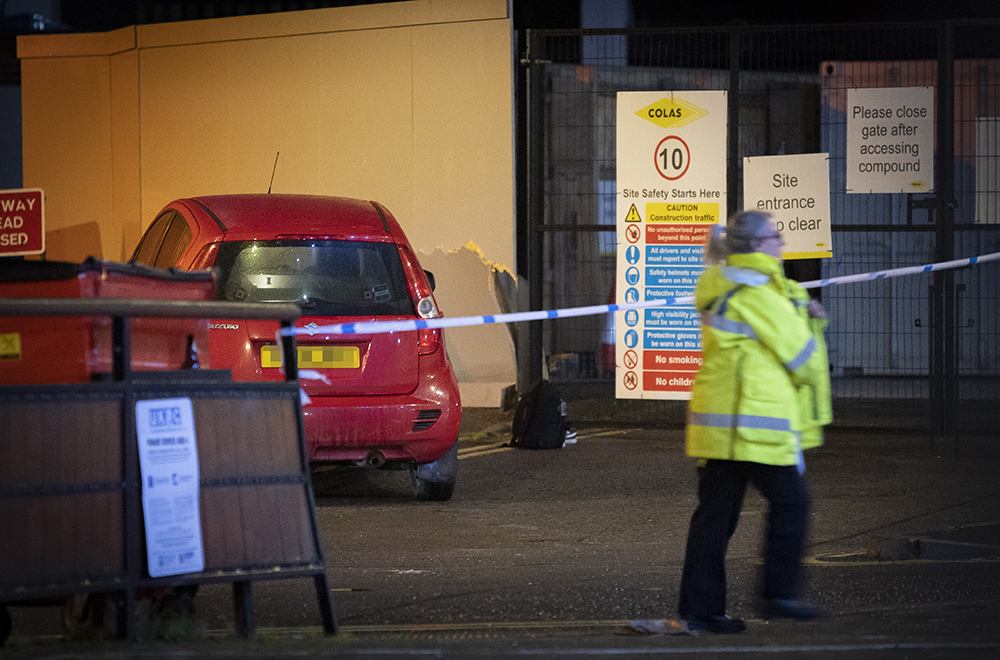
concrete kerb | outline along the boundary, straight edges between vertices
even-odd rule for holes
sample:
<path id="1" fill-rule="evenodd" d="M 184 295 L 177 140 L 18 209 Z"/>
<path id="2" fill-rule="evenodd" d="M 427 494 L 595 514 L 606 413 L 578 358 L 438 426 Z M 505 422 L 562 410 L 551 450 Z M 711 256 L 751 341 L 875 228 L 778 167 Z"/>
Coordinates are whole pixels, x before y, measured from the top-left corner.
<path id="1" fill-rule="evenodd" d="M 867 546 L 867 555 L 872 558 L 890 561 L 916 559 L 952 559 L 956 560 L 973 559 L 1000 558 L 1000 522 L 992 522 L 953 528 L 919 534 L 888 536 L 875 535 L 869 538 Z"/>

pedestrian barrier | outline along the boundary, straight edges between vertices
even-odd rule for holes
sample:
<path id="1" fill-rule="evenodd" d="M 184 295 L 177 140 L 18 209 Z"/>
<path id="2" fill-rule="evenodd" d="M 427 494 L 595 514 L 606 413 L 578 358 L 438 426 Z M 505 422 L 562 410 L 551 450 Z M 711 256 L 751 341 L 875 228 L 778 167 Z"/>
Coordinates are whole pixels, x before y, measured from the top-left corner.
<path id="1" fill-rule="evenodd" d="M 162 587 L 189 587 L 209 583 L 232 583 L 237 633 L 249 637 L 255 630 L 251 584 L 260 579 L 313 578 L 324 632 L 335 634 L 336 623 L 319 535 L 305 449 L 294 337 L 282 339 L 286 381 L 233 382 L 228 371 L 206 370 L 136 371 L 131 368 L 131 318 L 237 318 L 278 320 L 286 329 L 301 312 L 295 305 L 111 298 L 97 299 L 32 299 L 0 298 L 0 317 L 110 317 L 112 321 L 112 372 L 86 383 L 0 386 L 0 579 L 0 614 L 9 622 L 5 606 L 65 598 L 73 594 L 110 595 L 118 635 L 134 641 L 137 637 L 136 608 L 139 596 Z M 200 508 L 205 568 L 198 572 L 153 578 L 147 569 L 136 409 L 140 401 L 187 397 L 192 405 L 200 480 Z"/>
<path id="2" fill-rule="evenodd" d="M 307 328 L 289 328 L 282 330 L 283 334 L 309 335 L 324 334 L 369 334 L 470 326 L 543 320 L 603 314 L 634 309 L 693 304 L 694 296 L 661 298 L 633 303 L 598 305 L 552 310 L 521 312 L 493 315 L 397 321 L 379 321 L 337 324 Z M 964 259 L 817 280 L 803 282 L 802 286 L 808 289 L 889 278 L 965 267 L 1000 260 L 999 252 Z"/>

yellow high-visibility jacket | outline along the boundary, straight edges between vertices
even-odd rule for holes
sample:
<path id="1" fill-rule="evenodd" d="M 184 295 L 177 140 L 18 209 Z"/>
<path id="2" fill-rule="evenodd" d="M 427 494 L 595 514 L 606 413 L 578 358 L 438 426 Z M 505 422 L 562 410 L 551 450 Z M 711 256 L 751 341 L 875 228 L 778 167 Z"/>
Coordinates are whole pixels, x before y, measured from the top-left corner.
<path id="1" fill-rule="evenodd" d="M 687 454 L 699 458 L 736 460 L 778 465 L 802 465 L 802 449 L 822 444 L 821 426 L 832 421 L 828 358 L 823 332 L 826 322 L 807 318 L 808 293 L 797 283 L 784 277 L 780 260 L 762 253 L 730 255 L 725 265 L 708 267 L 698 281 L 695 292 L 696 306 L 702 315 L 703 363 L 693 384 L 686 432 Z"/>

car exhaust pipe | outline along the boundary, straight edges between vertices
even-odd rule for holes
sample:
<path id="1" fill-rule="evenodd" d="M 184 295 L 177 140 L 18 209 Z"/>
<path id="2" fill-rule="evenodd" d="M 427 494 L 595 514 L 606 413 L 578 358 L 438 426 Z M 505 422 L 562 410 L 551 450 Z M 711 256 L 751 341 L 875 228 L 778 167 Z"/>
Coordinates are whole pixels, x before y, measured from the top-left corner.
<path id="1" fill-rule="evenodd" d="M 365 467 L 378 468 L 382 467 L 386 463 L 386 459 L 383 453 L 377 450 L 372 450 L 360 464 Z"/>

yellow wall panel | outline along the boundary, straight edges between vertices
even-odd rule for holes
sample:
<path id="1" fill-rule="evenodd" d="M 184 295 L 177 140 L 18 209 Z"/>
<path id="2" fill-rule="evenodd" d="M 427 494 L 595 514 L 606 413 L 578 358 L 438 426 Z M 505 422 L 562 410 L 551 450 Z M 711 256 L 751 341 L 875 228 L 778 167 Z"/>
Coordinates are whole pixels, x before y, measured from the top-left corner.
<path id="1" fill-rule="evenodd" d="M 109 218 L 101 218 L 101 222 L 107 227 L 104 254 L 107 259 L 125 261 L 130 257 L 141 236 L 142 225 L 139 110 L 139 80 L 138 53 L 135 49 L 110 56 L 111 116 L 112 173 L 113 179 L 111 194 L 112 212 Z"/>
<path id="2" fill-rule="evenodd" d="M 99 238 L 91 235 L 99 229 L 95 223 L 112 218 L 110 190 L 112 178 L 111 158 L 110 75 L 107 56 L 86 56 L 69 58 L 27 60 L 22 62 L 22 78 L 44 80 L 42 85 L 22 85 L 23 186 L 44 188 L 45 195 L 46 231 L 70 230 L 77 226 L 86 225 L 86 238 L 80 237 L 79 245 L 103 244 L 112 229 L 101 224 Z M 89 255 L 102 258 L 103 254 L 61 254 L 57 252 L 48 254 L 48 258 L 81 260 Z"/>
<path id="3" fill-rule="evenodd" d="M 410 171 L 399 166 L 411 158 L 412 128 L 408 29 L 379 31 L 380 58 L 371 58 L 370 37 L 360 33 L 341 33 L 247 42 L 227 42 L 142 51 L 143 216 L 150 222 L 155 212 L 172 199 L 191 195 L 266 191 L 274 168 L 273 192 L 324 194 L 378 199 L 399 215 L 405 226 L 411 202 Z"/>
<path id="4" fill-rule="evenodd" d="M 426 251 L 474 242 L 488 260 L 512 266 L 513 232 L 508 221 L 513 218 L 512 110 L 510 61 L 488 56 L 490 53 L 509 52 L 509 24 L 505 21 L 485 21 L 471 24 L 429 26 L 414 33 L 414 142 L 413 175 L 415 188 L 425 193 L 414 195 L 413 216 L 419 231 L 412 232 L 411 239 L 419 250 Z M 464 66 L 442 67 L 441 61 L 463 62 Z M 434 190 L 448 190 L 444 197 L 426 193 Z"/>
<path id="5" fill-rule="evenodd" d="M 436 296 L 446 311 L 480 305 L 479 314 L 500 312 L 490 281 L 493 268 L 512 269 L 514 245 L 512 142 L 511 29 L 505 0 L 415 0 L 404 2 L 140 26 L 107 33 L 21 37 L 24 164 L 24 186 L 45 189 L 47 229 L 52 240 L 47 258 L 77 262 L 90 255 L 126 261 L 158 210 L 176 197 L 267 191 L 278 152 L 273 192 L 335 195 L 379 200 L 394 213 L 420 255 L 441 264 Z M 449 344 L 463 381 L 514 382 L 510 342 L 498 341 L 496 358 L 462 353 L 484 349 L 457 340 Z"/>

